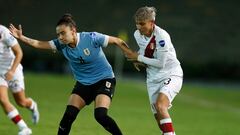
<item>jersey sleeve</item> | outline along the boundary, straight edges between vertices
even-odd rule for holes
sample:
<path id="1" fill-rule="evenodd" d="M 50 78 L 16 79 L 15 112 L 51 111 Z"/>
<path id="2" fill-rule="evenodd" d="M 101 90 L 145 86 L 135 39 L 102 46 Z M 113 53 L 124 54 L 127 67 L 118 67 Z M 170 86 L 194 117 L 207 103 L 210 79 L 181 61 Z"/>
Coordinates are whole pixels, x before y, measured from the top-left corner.
<path id="1" fill-rule="evenodd" d="M 160 68 L 163 68 L 165 66 L 166 60 L 166 52 L 160 52 L 158 51 L 156 52 L 158 56 L 157 58 L 151 58 L 145 57 L 145 56 L 140 54 L 137 59 L 138 61 L 148 65 Z"/>
<path id="2" fill-rule="evenodd" d="M 96 32 L 91 32 L 90 35 L 93 40 L 95 46 L 98 47 L 107 47 L 109 38 L 109 36 L 107 35 Z"/>
<path id="3" fill-rule="evenodd" d="M 59 41 L 58 39 L 54 39 L 50 41 L 49 42 L 49 43 L 51 47 L 54 52 L 57 51 L 61 51 L 63 47 L 62 46 L 62 45 Z"/>

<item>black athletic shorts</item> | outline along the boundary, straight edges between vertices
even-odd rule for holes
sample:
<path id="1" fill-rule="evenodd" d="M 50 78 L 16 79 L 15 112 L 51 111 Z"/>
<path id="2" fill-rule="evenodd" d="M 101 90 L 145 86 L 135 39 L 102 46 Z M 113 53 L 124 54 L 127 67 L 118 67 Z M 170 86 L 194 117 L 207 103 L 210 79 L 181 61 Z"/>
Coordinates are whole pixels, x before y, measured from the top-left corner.
<path id="1" fill-rule="evenodd" d="M 95 101 L 96 96 L 100 94 L 104 94 L 108 96 L 112 99 L 114 94 L 116 82 L 116 79 L 114 78 L 110 78 L 112 79 L 104 79 L 99 81 L 94 84 L 90 85 L 86 85 L 82 84 L 81 83 L 77 81 L 72 91 L 72 94 L 76 94 L 80 96 L 85 101 L 86 105 L 89 105 L 94 99 Z"/>

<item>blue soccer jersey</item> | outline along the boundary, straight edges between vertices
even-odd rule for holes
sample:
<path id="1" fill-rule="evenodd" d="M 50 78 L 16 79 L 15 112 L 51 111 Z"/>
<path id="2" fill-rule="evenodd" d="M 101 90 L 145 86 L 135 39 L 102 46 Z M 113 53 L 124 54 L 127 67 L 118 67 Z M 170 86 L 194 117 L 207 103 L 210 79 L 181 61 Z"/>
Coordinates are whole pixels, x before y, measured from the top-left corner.
<path id="1" fill-rule="evenodd" d="M 111 66 L 107 60 L 103 51 L 102 48 L 107 46 L 109 36 L 100 33 L 94 32 L 80 32 L 82 33 L 77 33 L 78 40 L 75 48 L 71 48 L 71 47 L 67 45 L 62 43 L 57 39 L 51 40 L 50 42 L 51 46 L 63 54 L 70 64 L 70 66 L 76 80 L 85 85 L 90 85 L 95 83 L 103 79 L 109 78 L 113 78 L 114 74 Z"/>

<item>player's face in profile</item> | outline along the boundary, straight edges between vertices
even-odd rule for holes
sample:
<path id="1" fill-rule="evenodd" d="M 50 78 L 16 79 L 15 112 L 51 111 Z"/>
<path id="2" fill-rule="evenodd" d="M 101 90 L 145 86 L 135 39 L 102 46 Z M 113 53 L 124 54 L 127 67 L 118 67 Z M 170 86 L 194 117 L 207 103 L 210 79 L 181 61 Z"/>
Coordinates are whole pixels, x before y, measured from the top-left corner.
<path id="1" fill-rule="evenodd" d="M 62 24 L 64 25 L 60 25 L 56 27 L 56 31 L 58 39 L 64 44 L 69 44 L 74 42 L 73 38 L 74 39 L 75 30 L 69 26 Z"/>
<path id="2" fill-rule="evenodd" d="M 136 21 L 136 25 L 137 29 L 141 32 L 140 33 L 146 36 L 151 36 L 151 35 L 153 28 L 154 22 L 152 21 L 147 20 L 143 21 Z"/>

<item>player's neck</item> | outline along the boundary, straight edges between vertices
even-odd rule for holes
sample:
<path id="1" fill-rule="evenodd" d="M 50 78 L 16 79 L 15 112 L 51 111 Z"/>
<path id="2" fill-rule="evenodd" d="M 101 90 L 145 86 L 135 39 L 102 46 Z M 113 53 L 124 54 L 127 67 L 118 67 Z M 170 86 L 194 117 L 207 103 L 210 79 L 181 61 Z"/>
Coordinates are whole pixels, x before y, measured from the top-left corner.
<path id="1" fill-rule="evenodd" d="M 78 38 L 76 33 L 73 37 L 73 42 L 68 44 L 70 45 L 69 46 L 73 48 L 75 48 L 77 45 L 78 39 L 76 38 Z"/>
<path id="2" fill-rule="evenodd" d="M 150 38 L 151 37 L 155 27 L 154 24 L 150 30 L 149 30 L 147 34 L 145 34 L 145 36 Z"/>

